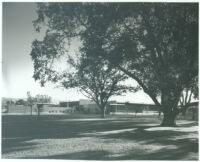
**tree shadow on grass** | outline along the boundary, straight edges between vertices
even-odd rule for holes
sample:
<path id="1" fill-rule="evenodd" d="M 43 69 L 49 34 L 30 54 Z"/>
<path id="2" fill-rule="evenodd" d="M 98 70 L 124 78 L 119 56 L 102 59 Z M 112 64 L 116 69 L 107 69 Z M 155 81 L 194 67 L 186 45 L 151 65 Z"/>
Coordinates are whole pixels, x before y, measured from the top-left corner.
<path id="1" fill-rule="evenodd" d="M 191 133 L 195 133 L 197 132 L 185 132 L 169 130 L 155 131 L 146 131 L 147 127 L 137 127 L 137 129 L 132 132 L 130 132 L 108 135 L 101 136 L 100 138 L 107 139 L 115 139 L 119 138 L 123 140 L 137 141 L 137 143 L 141 143 L 141 147 L 145 145 L 146 146 L 151 145 L 152 147 L 152 152 L 150 147 L 146 152 L 142 152 L 140 155 L 137 150 L 129 150 L 126 155 L 118 157 L 117 160 L 128 160 L 132 159 L 137 160 L 181 160 L 179 159 L 188 160 L 197 160 L 198 158 L 198 139 L 197 134 L 196 134 L 196 138 L 194 137 L 189 137 Z M 154 145 L 157 146 L 164 146 L 164 148 L 161 147 L 161 149 L 154 151 L 153 150 Z M 190 154 L 191 154 L 195 155 L 191 157 Z"/>
<path id="2" fill-rule="evenodd" d="M 33 149 L 34 146 L 38 144 L 36 143 L 27 143 L 25 142 L 31 140 L 30 138 L 28 139 L 5 139 L 7 140 L 3 139 L 2 142 L 2 154 L 5 154 L 11 152 L 22 151 L 30 149 Z"/>
<path id="3" fill-rule="evenodd" d="M 123 156 L 118 157 L 117 159 L 112 159 L 115 160 L 127 160 L 131 159 L 138 160 L 198 160 L 197 153 L 198 152 L 193 152 L 191 149 L 191 147 L 187 148 L 188 146 L 189 145 L 185 145 L 186 148 L 180 147 L 176 148 L 178 149 L 163 148 L 159 150 L 155 151 L 148 152 L 144 152 L 139 154 L 134 152 L 134 150 L 130 150 L 129 153 Z M 196 155 L 194 154 L 190 154 L 192 153 L 196 153 Z M 194 147 L 193 145 L 192 147 Z M 196 156 L 193 156 L 194 155 Z"/>
<path id="4" fill-rule="evenodd" d="M 78 160 L 198 160 L 197 156 L 193 156 L 193 155 L 189 153 L 193 153 L 192 149 L 195 150 L 193 147 L 195 146 L 191 144 L 191 145 L 186 144 L 181 147 L 172 149 L 173 148 L 163 148 L 156 151 L 151 151 L 149 150 L 146 152 L 136 150 L 132 150 L 126 151 L 126 152 L 116 156 L 116 154 L 103 150 L 102 150 L 81 151 L 72 153 L 67 153 L 55 155 L 46 156 L 38 157 L 27 157 L 22 159 L 59 159 Z"/>
<path id="5" fill-rule="evenodd" d="M 21 158 L 24 159 L 60 159 L 77 160 L 108 160 L 107 155 L 108 157 L 109 153 L 108 151 L 101 150 L 103 151 L 97 150 L 99 151 L 94 151 L 90 150 L 92 151 L 82 151 L 78 152 L 70 153 L 61 154 L 48 156 L 39 157 L 35 157 Z"/>
<path id="6" fill-rule="evenodd" d="M 110 120 L 84 121 L 78 121 L 62 120 L 65 118 L 63 116 L 61 120 L 43 120 L 43 118 L 39 121 L 34 121 L 36 120 L 29 121 L 27 117 L 21 121 L 19 117 L 17 118 L 20 122 L 14 122 L 10 118 L 8 122 L 4 122 L 2 126 L 2 137 L 6 140 L 2 140 L 2 154 L 6 153 L 18 151 L 25 149 L 31 149 L 37 143 L 27 143 L 27 141 L 34 139 L 66 139 L 71 138 L 92 137 L 112 140 L 118 139 L 133 142 L 143 143 L 143 145 L 160 145 L 164 146 L 171 145 L 176 146 L 174 149 L 166 147 L 156 151 L 145 152 L 141 152 L 141 153 L 136 150 L 128 150 L 125 155 L 121 155 L 117 157 L 107 156 L 112 153 L 102 150 L 103 151 L 96 150 L 76 152 L 67 154 L 49 156 L 41 158 L 48 159 L 70 159 L 93 160 L 128 160 L 132 159 L 137 160 L 165 160 L 188 159 L 183 155 L 187 155 L 191 153 L 198 154 L 198 140 L 192 138 L 186 138 L 182 136 L 189 136 L 191 132 L 185 132 L 169 130 L 146 131 L 150 128 L 155 128 L 159 127 L 159 120 L 154 119 L 142 118 L 118 118 Z M 194 126 L 194 124 L 182 124 L 182 126 L 187 127 Z M 122 131 L 122 130 L 133 128 L 135 129 L 131 131 Z M 114 133 L 111 131 L 116 131 L 119 130 L 119 133 Z M 103 133 L 99 135 L 98 132 L 103 132 Z M 153 122 L 153 126 L 149 124 Z M 8 138 L 17 138 L 15 139 L 10 139 Z M 105 135 L 104 132 L 107 132 Z"/>

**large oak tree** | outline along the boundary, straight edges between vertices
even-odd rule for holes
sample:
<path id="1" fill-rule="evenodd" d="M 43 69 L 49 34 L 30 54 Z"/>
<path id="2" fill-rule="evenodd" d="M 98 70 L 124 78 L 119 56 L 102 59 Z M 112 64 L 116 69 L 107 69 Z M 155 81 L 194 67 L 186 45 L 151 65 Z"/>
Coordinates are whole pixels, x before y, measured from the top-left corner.
<path id="1" fill-rule="evenodd" d="M 54 48 L 62 49 L 67 47 L 60 42 L 69 42 L 75 38 L 79 38 L 82 44 L 80 49 L 85 51 L 88 57 L 94 57 L 101 56 L 103 59 L 108 60 L 110 64 L 130 77 L 137 81 L 145 93 L 147 93 L 158 107 L 164 114 L 162 126 L 175 126 L 175 116 L 181 111 L 177 106 L 183 90 L 191 85 L 194 80 L 198 75 L 198 3 L 119 3 L 40 3 L 38 6 L 38 19 L 34 22 L 36 30 L 40 31 L 40 29 L 44 24 L 48 29 L 45 35 L 56 35 L 59 44 L 53 44 Z"/>

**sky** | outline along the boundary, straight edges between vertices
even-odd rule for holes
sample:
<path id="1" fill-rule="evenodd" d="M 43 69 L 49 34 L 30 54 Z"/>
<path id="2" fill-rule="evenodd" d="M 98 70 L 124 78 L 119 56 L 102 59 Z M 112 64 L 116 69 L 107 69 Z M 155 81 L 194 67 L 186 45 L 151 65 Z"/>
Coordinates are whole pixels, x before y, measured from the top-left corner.
<path id="1" fill-rule="evenodd" d="M 3 2 L 2 37 L 2 88 L 3 90 L 2 97 L 17 98 L 26 98 L 27 91 L 30 91 L 33 96 L 39 94 L 45 94 L 51 96 L 53 99 L 61 101 L 76 101 L 80 99 L 85 99 L 87 98 L 76 90 L 72 89 L 72 90 L 61 89 L 55 88 L 55 85 L 49 83 L 45 87 L 41 87 L 39 83 L 34 81 L 33 77 L 32 79 L 34 69 L 30 54 L 31 50 L 31 44 L 33 40 L 38 39 L 42 39 L 45 33 L 39 33 L 35 32 L 32 21 L 37 18 L 36 7 L 36 3 L 24 2 Z M 122 96 L 112 97 L 111 100 L 116 100 L 120 102 L 148 103 L 153 103 L 151 99 L 142 91 L 135 93 L 129 93 Z M 135 84 L 135 81 L 128 81 L 131 83 Z"/>

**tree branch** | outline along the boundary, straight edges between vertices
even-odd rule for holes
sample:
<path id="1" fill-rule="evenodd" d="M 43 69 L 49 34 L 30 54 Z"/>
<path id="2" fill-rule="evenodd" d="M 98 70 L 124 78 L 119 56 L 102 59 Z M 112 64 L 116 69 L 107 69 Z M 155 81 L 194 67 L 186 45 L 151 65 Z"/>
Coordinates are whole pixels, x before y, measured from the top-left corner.
<path id="1" fill-rule="evenodd" d="M 161 107 L 161 105 L 156 98 L 150 91 L 142 82 L 140 79 L 133 74 L 126 70 L 120 66 L 118 64 L 118 68 L 126 74 L 138 82 L 138 83 L 143 89 L 145 93 L 147 93 L 157 106 L 159 106 L 160 109 Z"/>

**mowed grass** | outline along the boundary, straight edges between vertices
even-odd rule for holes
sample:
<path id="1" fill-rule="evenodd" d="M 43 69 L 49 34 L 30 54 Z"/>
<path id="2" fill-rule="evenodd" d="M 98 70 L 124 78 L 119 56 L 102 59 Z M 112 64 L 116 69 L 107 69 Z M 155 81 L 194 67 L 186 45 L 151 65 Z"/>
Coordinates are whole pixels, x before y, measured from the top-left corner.
<path id="1" fill-rule="evenodd" d="M 42 116 L 37 120 L 35 116 L 2 116 L 2 158 L 10 158 L 15 159 L 19 158 L 38 159 L 65 159 L 88 160 L 198 160 L 198 123 L 194 121 L 189 121 L 181 120 L 177 121 L 178 127 L 171 128 L 169 127 L 160 127 L 159 125 L 161 121 L 155 116 L 139 116 L 137 117 L 129 115 L 109 115 L 105 120 L 96 115 L 87 115 L 69 114 L 71 115 L 53 116 Z"/>

